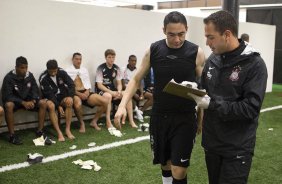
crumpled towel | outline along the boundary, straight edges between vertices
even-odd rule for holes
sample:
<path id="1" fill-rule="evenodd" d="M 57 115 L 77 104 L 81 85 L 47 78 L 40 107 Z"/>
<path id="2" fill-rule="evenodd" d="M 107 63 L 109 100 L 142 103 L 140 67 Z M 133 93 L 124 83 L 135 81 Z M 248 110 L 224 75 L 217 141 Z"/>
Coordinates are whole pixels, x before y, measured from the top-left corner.
<path id="1" fill-rule="evenodd" d="M 47 141 L 51 143 L 46 145 L 56 144 L 55 143 L 57 142 L 52 140 L 53 139 L 48 138 L 49 137 L 44 138 L 43 134 L 42 136 L 35 139 L 33 139 L 34 144 L 36 145 L 34 146 L 45 146 L 47 138 L 49 140 Z"/>
<path id="2" fill-rule="evenodd" d="M 111 127 L 109 128 L 108 129 L 109 133 L 112 135 L 113 135 L 117 137 L 121 137 L 122 135 L 121 131 L 117 130 L 115 127 Z"/>
<path id="3" fill-rule="evenodd" d="M 33 141 L 36 147 L 37 146 L 44 146 L 45 144 L 45 140 L 43 136 L 42 134 L 42 136 L 35 139 L 33 139 Z"/>
<path id="4" fill-rule="evenodd" d="M 190 88 L 190 86 L 195 89 L 197 89 L 198 86 L 197 83 L 188 81 L 184 81 L 180 84 L 184 86 L 189 86 Z"/>
<path id="5" fill-rule="evenodd" d="M 82 170 L 83 169 L 89 170 L 94 169 L 94 171 L 98 171 L 101 170 L 101 166 L 100 166 L 95 162 L 92 160 L 83 161 L 81 159 L 71 162 L 74 163 L 76 165 L 80 165 Z"/>

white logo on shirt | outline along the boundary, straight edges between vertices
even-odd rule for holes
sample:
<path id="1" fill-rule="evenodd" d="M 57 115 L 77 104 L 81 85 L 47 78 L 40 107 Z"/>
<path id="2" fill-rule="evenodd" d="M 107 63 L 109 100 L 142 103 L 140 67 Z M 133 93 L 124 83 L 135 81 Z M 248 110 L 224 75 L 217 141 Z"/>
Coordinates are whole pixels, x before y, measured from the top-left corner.
<path id="1" fill-rule="evenodd" d="M 184 162 L 186 162 L 190 159 L 182 159 L 182 157 L 180 161 L 183 163 Z"/>

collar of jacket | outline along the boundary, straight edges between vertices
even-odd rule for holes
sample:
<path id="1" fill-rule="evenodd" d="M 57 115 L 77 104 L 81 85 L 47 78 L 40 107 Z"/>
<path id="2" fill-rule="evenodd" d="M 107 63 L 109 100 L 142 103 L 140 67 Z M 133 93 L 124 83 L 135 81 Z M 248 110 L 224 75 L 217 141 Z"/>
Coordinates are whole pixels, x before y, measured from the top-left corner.
<path id="1" fill-rule="evenodd" d="M 24 78 L 20 78 L 16 73 L 16 71 L 14 68 L 11 72 L 13 77 L 16 79 L 20 80 L 21 79 L 27 79 L 25 78 L 29 77 L 30 73 L 31 72 L 27 71 L 25 77 Z"/>
<path id="2" fill-rule="evenodd" d="M 240 40 L 239 41 L 239 47 L 238 47 L 234 50 L 230 52 L 229 52 L 219 55 L 212 54 L 210 58 L 211 62 L 212 62 L 217 66 L 220 68 L 233 66 L 245 59 L 256 53 L 259 54 L 250 46 L 252 45 L 247 45 L 244 41 Z M 245 50 L 248 50 L 246 53 Z"/>

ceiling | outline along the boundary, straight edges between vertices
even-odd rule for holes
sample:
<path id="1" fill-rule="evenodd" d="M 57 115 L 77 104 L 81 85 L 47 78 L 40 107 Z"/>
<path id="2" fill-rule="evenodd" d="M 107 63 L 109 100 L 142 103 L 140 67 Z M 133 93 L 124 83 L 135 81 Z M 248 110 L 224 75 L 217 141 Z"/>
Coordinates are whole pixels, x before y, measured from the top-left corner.
<path id="1" fill-rule="evenodd" d="M 149 5 L 153 6 L 157 5 L 158 2 L 163 2 L 180 1 L 178 0 L 53 0 L 55 1 L 59 1 L 68 2 L 84 4 L 94 5 L 101 6 L 111 7 L 122 6 L 140 5 Z"/>
<path id="2" fill-rule="evenodd" d="M 121 7 L 126 6 L 124 7 L 135 6 L 139 6 L 148 5 L 152 7 L 152 9 L 158 10 L 158 3 L 173 2 L 177 3 L 178 2 L 185 2 L 194 3 L 197 1 L 193 0 L 52 0 L 55 1 L 59 1 L 63 2 L 76 3 L 83 4 L 100 6 L 111 7 L 115 7 L 119 6 Z M 282 0 L 239 0 L 241 7 L 242 5 L 253 6 L 277 6 L 281 7 Z M 215 0 L 200 0 L 205 2 L 214 1 L 215 3 Z M 273 5 L 268 5 L 271 4 Z"/>

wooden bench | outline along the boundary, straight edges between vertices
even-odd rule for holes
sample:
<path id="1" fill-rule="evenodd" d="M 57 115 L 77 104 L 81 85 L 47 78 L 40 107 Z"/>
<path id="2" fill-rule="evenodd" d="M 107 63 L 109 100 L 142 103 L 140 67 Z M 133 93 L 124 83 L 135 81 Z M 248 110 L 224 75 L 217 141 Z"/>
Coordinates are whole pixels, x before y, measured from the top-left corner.
<path id="1" fill-rule="evenodd" d="M 29 128 L 33 128 L 38 127 L 38 112 L 29 111 L 21 109 L 14 113 L 15 126 L 15 130 L 21 130 Z M 96 111 L 96 106 L 95 108 L 91 108 L 84 106 L 83 107 L 84 116 L 84 120 L 92 119 L 93 118 Z M 9 131 L 8 130 L 7 125 L 5 121 L 5 119 L 3 116 L 2 122 L 0 125 L 0 133 Z M 49 125 L 51 124 L 47 111 L 45 121 L 45 125 Z M 72 121 L 77 121 L 77 119 L 74 113 L 73 112 L 73 116 Z M 65 123 L 65 119 L 61 117 L 60 122 L 61 123 Z"/>

